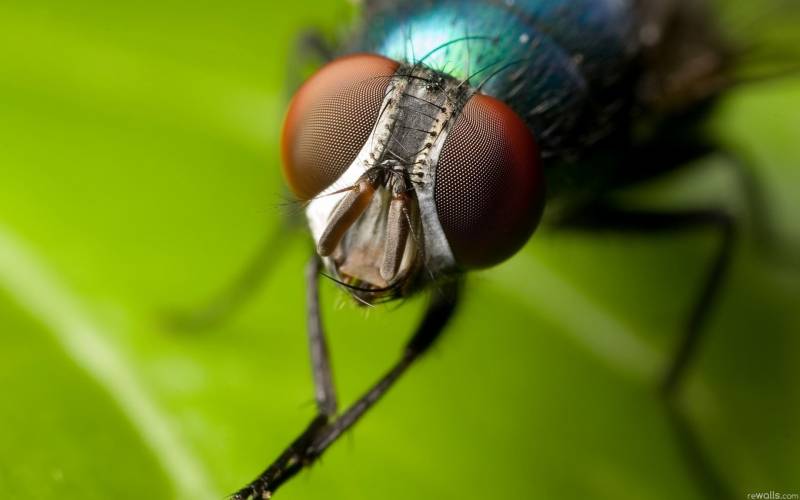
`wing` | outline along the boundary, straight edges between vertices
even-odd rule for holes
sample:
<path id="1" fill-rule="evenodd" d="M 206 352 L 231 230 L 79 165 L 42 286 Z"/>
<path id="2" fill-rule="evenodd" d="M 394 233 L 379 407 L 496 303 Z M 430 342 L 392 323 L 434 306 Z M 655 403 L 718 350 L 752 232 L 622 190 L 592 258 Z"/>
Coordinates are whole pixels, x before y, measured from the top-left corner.
<path id="1" fill-rule="evenodd" d="M 687 0 L 633 0 L 641 20 L 640 39 L 644 73 L 638 89 L 640 100 L 649 107 L 668 110 L 689 108 L 699 101 L 706 100 L 737 84 L 755 79 L 768 78 L 800 69 L 800 38 L 797 34 L 797 27 L 800 20 L 800 0 L 765 0 L 758 2 Z"/>
<path id="2" fill-rule="evenodd" d="M 707 2 L 699 0 L 635 0 L 635 6 L 641 23 L 639 33 L 641 59 L 644 69 L 637 91 L 638 98 L 648 107 L 665 110 L 678 110 L 690 107 L 698 101 L 715 95 L 727 86 L 735 63 L 733 46 L 722 34 L 713 10 Z"/>

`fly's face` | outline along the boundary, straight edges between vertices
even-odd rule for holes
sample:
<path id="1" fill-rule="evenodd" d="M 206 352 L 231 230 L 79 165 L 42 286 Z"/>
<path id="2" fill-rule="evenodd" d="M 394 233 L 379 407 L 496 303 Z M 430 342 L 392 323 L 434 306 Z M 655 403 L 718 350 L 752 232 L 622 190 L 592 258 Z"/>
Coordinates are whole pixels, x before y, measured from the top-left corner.
<path id="1" fill-rule="evenodd" d="M 359 54 L 340 58 L 323 67 L 300 88 L 289 107 L 282 135 L 284 175 L 295 194 L 307 203 L 306 215 L 319 253 L 331 275 L 346 286 L 354 297 L 368 303 L 404 296 L 426 284 L 466 270 L 494 265 L 516 252 L 528 238 L 538 222 L 543 204 L 543 186 L 536 143 L 522 120 L 504 103 L 474 90 L 465 83 L 418 65 L 404 65 L 377 55 Z"/>

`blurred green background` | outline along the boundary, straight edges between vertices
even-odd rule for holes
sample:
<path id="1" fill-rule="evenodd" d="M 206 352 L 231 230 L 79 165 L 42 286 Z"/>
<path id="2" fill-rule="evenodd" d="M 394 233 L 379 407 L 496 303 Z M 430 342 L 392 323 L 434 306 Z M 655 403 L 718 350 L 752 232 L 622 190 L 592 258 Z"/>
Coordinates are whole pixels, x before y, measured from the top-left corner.
<path id="1" fill-rule="evenodd" d="M 277 146 L 292 44 L 299 30 L 315 25 L 335 34 L 354 16 L 352 5 L 324 0 L 289 4 L 149 1 L 123 3 L 77 0 L 0 3 L 0 497 L 23 499 L 219 499 L 248 482 L 302 429 L 314 412 L 304 330 L 303 267 L 310 245 L 303 235 L 286 235 L 287 253 L 256 297 L 230 323 L 201 334 L 181 334 L 163 326 L 161 313 L 204 303 L 248 261 L 284 211 Z M 542 233 L 509 263 L 471 277 L 465 303 L 442 343 L 317 465 L 278 492 L 286 499 L 438 499 L 484 498 L 700 499 L 654 389 L 714 243 L 711 235 L 699 233 L 651 238 Z M 710 323 L 708 336 L 680 401 L 723 475 L 742 498 L 754 491 L 800 492 L 800 272 L 794 260 L 800 247 L 800 81 L 787 79 L 743 87 L 726 99 L 710 125 L 720 139 L 750 160 L 765 186 L 782 259 L 767 259 L 745 231 L 728 286 Z M 421 310 L 421 299 L 364 312 L 326 283 L 322 298 L 341 401 L 351 402 L 392 362 Z M 664 203 L 720 202 L 741 208 L 741 197 L 722 159 L 713 159 L 694 170 L 650 187 L 641 196 Z"/>

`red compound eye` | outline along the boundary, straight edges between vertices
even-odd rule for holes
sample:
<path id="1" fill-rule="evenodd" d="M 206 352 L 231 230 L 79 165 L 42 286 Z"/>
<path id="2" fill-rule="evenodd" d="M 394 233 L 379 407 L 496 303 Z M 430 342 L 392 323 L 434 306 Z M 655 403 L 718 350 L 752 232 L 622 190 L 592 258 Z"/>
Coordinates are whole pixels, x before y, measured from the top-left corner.
<path id="1" fill-rule="evenodd" d="M 290 188 L 300 199 L 308 200 L 331 185 L 352 163 L 367 140 L 375 124 L 392 75 L 396 70 L 399 63 L 380 56 L 368 54 L 355 54 L 334 60 L 319 70 L 298 90 L 290 104 L 283 127 L 282 142 L 283 172 Z"/>
<path id="2" fill-rule="evenodd" d="M 450 130 L 441 151 L 436 171 L 435 202 L 440 222 L 458 264 L 465 268 L 479 268 L 494 265 L 513 255 L 529 238 L 540 218 L 544 200 L 544 185 L 540 167 L 539 151 L 528 128 L 515 112 L 502 102 L 489 96 L 477 94 L 470 99 Z"/>

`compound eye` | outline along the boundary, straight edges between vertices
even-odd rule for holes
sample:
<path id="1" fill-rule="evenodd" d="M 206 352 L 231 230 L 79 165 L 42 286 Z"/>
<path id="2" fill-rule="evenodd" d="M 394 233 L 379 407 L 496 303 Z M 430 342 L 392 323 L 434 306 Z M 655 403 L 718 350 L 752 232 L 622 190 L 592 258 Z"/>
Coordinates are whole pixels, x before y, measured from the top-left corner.
<path id="1" fill-rule="evenodd" d="M 465 269 L 488 267 L 509 258 L 528 240 L 541 216 L 544 199 L 544 184 L 541 172 L 538 148 L 527 126 L 514 111 L 501 101 L 486 95 L 476 94 L 467 103 L 450 130 L 441 151 L 436 169 L 435 202 L 440 222 L 457 263 Z"/>
<path id="2" fill-rule="evenodd" d="M 392 76 L 398 67 L 398 63 L 380 56 L 369 54 L 354 54 L 337 59 L 327 64 L 308 79 L 297 92 L 291 102 L 284 123 L 282 139 L 283 172 L 288 184 L 297 197 L 303 200 L 310 199 L 331 185 L 351 165 L 366 142 L 375 124 Z"/>

